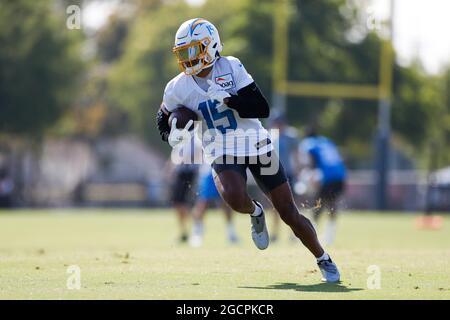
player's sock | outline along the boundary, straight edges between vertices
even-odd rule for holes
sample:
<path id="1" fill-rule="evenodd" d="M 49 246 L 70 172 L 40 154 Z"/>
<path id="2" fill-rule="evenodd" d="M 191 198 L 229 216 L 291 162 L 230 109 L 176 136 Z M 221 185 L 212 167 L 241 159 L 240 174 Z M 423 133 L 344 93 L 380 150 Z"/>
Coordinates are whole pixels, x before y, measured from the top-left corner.
<path id="1" fill-rule="evenodd" d="M 202 245 L 203 239 L 203 223 L 200 221 L 195 221 L 193 225 L 192 234 L 189 241 L 191 246 L 194 247 L 199 247 Z"/>
<path id="2" fill-rule="evenodd" d="M 252 216 L 256 217 L 261 215 L 263 211 L 262 212 L 262 208 L 261 204 L 260 204 L 254 200 L 253 199 L 254 206 L 255 204 L 255 209 L 253 213 L 251 213 L 251 217 Z"/>
<path id="3" fill-rule="evenodd" d="M 232 222 L 229 222 L 227 225 L 227 235 L 230 242 L 236 242 L 238 240 L 234 225 Z"/>
<path id="4" fill-rule="evenodd" d="M 331 245 L 333 242 L 335 238 L 336 232 L 336 221 L 332 219 L 330 219 L 327 223 L 326 225 L 324 237 L 324 241 L 325 245 Z"/>
<path id="5" fill-rule="evenodd" d="M 318 258 L 317 259 L 317 263 L 318 263 L 324 260 L 329 260 L 330 258 L 329 256 L 325 251 L 322 256 Z"/>
<path id="6" fill-rule="evenodd" d="M 203 222 L 199 221 L 195 221 L 193 225 L 193 234 L 197 236 L 202 236 L 203 234 L 204 229 Z"/>
<path id="7" fill-rule="evenodd" d="M 234 224 L 232 222 L 228 222 L 227 225 L 227 232 L 229 236 L 235 235 L 235 231 Z"/>

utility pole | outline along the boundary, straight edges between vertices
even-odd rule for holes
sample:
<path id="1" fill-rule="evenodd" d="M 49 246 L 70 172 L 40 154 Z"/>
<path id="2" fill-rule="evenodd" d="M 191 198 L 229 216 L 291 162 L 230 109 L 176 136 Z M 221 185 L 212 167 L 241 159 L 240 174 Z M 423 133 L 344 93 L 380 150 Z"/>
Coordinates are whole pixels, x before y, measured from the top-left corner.
<path id="1" fill-rule="evenodd" d="M 288 30 L 288 9 L 287 0 L 276 0 L 274 10 L 274 27 L 273 46 L 274 50 L 273 73 L 273 89 L 272 102 L 275 109 L 283 113 L 286 113 L 286 102 L 287 98 L 286 91 L 287 73 L 288 67 L 287 63 L 288 51 L 288 37 L 289 39 Z"/>

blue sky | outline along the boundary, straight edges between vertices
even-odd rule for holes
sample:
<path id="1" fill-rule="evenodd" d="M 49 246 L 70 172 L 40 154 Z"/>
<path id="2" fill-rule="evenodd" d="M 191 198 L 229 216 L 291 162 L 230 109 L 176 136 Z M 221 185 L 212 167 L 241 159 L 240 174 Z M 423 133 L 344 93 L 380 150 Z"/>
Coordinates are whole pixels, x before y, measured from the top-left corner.
<path id="1" fill-rule="evenodd" d="M 394 22 L 394 44 L 399 56 L 400 63 L 408 63 L 418 55 L 428 71 L 434 73 L 438 72 L 442 66 L 450 63 L 450 0 L 394 0 L 395 11 Z M 372 5 L 376 15 L 382 18 L 386 17 L 389 11 L 389 0 L 373 0 L 369 1 Z"/>

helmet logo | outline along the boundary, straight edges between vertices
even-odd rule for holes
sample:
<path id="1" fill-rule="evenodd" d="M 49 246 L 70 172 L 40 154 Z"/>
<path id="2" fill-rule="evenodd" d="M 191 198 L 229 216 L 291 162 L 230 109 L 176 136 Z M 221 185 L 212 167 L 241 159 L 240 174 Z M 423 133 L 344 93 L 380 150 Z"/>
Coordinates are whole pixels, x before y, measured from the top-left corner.
<path id="1" fill-rule="evenodd" d="M 190 29 L 190 34 L 192 37 L 194 30 L 195 30 L 197 26 L 201 25 L 207 22 L 207 21 L 201 18 L 199 18 L 193 22 Z"/>

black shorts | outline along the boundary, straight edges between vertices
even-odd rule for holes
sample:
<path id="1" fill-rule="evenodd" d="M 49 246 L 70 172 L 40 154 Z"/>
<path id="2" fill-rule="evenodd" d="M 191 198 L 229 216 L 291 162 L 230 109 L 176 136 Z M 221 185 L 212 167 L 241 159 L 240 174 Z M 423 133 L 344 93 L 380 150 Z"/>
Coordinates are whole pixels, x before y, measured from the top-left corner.
<path id="1" fill-rule="evenodd" d="M 217 159 L 212 163 L 212 167 L 216 174 L 219 174 L 224 171 L 229 170 L 235 171 L 242 175 L 247 182 L 247 176 L 246 169 L 248 168 L 252 174 L 256 182 L 263 192 L 267 193 L 286 182 L 287 182 L 287 178 L 283 166 L 275 153 L 270 152 L 266 154 L 258 156 L 252 156 L 240 157 L 225 155 Z"/>
<path id="2" fill-rule="evenodd" d="M 190 202 L 193 188 L 196 180 L 197 175 L 197 171 L 191 170 L 193 171 L 181 171 L 176 173 L 171 192 L 171 200 L 173 204 L 187 204 Z"/>
<path id="3" fill-rule="evenodd" d="M 326 204 L 335 202 L 338 197 L 342 194 L 344 190 L 345 184 L 343 180 L 338 180 L 340 181 L 335 181 L 322 185 L 320 189 L 316 198 L 319 199 Z"/>

